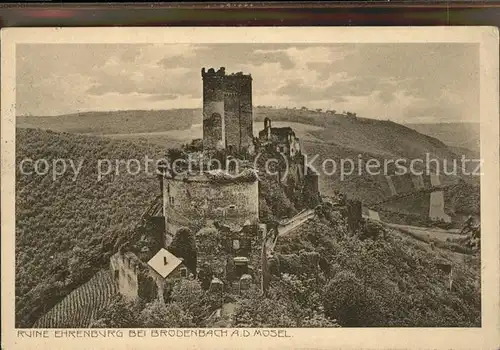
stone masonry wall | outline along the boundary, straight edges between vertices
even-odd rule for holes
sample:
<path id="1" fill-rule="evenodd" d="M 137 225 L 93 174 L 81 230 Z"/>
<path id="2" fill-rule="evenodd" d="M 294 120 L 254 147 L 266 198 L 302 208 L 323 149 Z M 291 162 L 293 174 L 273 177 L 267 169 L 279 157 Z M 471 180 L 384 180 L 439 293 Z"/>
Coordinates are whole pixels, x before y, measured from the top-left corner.
<path id="1" fill-rule="evenodd" d="M 110 259 L 110 267 L 116 283 L 118 292 L 127 299 L 133 301 L 138 298 L 138 288 L 137 269 L 135 266 L 136 262 L 135 259 L 125 254 L 115 253 Z"/>
<path id="2" fill-rule="evenodd" d="M 110 268 L 113 276 L 114 276 L 118 291 L 122 296 L 131 301 L 139 300 L 139 285 L 144 278 L 152 278 L 157 289 L 155 297 L 160 301 L 164 301 L 164 294 L 168 281 L 184 278 L 181 274 L 181 269 L 186 267 L 182 263 L 172 271 L 166 279 L 164 278 L 151 268 L 143 266 L 142 268 L 137 265 L 140 264 L 146 264 L 139 261 L 136 255 L 130 252 L 123 253 L 125 254 L 117 253 L 110 257 Z"/>
<path id="3" fill-rule="evenodd" d="M 195 230 L 211 223 L 215 220 L 226 223 L 242 225 L 248 220 L 258 220 L 259 213 L 258 202 L 258 181 L 235 183 L 215 183 L 207 180 L 203 181 L 184 181 L 180 179 L 166 179 L 164 195 L 164 202 L 166 226 L 166 231 L 171 235 L 175 234 L 180 227 L 185 226 Z"/>
<path id="4" fill-rule="evenodd" d="M 233 148 L 239 151 L 240 147 L 240 83 L 239 79 L 235 76 L 226 76 L 224 86 L 224 120 L 225 126 L 226 148 L 229 149 Z"/>

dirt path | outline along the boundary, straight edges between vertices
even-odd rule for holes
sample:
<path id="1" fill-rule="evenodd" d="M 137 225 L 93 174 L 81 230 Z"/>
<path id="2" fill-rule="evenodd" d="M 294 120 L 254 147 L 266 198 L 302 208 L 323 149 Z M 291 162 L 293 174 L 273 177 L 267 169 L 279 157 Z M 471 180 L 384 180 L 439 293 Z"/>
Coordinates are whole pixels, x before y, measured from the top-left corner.
<path id="1" fill-rule="evenodd" d="M 313 209 L 309 209 L 302 212 L 301 212 L 292 218 L 285 222 L 281 223 L 278 227 L 278 235 L 282 236 L 287 234 L 307 221 L 315 215 L 315 211 Z"/>

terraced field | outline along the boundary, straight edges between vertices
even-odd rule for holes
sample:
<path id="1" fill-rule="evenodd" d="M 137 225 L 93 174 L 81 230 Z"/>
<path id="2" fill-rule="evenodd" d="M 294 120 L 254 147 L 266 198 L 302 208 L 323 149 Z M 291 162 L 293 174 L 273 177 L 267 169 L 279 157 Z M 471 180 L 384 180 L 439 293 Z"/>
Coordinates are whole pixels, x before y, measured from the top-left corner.
<path id="1" fill-rule="evenodd" d="M 117 292 L 113 277 L 108 269 L 104 269 L 95 274 L 92 279 L 75 290 L 71 293 L 52 309 L 43 316 L 35 323 L 34 328 L 81 328 L 89 326 L 94 316 L 101 310 L 106 307 L 113 297 Z"/>

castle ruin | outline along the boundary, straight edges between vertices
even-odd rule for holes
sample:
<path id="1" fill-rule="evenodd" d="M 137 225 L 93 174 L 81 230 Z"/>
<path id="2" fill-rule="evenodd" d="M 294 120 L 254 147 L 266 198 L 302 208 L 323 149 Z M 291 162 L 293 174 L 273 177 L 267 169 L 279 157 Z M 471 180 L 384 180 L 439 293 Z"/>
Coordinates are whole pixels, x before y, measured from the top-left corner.
<path id="1" fill-rule="evenodd" d="M 241 73 L 226 74 L 224 66 L 216 71 L 211 67 L 207 72 L 204 67 L 201 72 L 203 83 L 203 146 L 205 150 L 218 149 L 225 149 L 229 151 L 244 152 L 248 150 L 253 144 L 253 122 L 252 99 L 252 76 Z"/>
<path id="2" fill-rule="evenodd" d="M 111 257 L 110 263 L 119 293 L 132 300 L 146 296 L 162 301 L 165 289 L 173 281 L 197 275 L 199 271 L 190 271 L 182 262 L 182 258 L 174 256 L 167 250 L 175 235 L 186 227 L 200 239 L 199 233 L 208 230 L 216 230 L 222 239 L 223 251 L 216 254 L 200 251 L 196 261 L 202 265 L 208 264 L 215 271 L 214 282 L 224 280 L 232 285 L 238 283 L 241 290 L 253 277 L 253 270 L 260 261 L 252 261 L 252 251 L 256 252 L 265 235 L 277 238 L 277 223 L 260 222 L 259 193 L 260 181 L 256 164 L 248 164 L 256 150 L 284 160 L 290 167 L 287 177 L 276 179 L 287 195 L 293 196 L 297 192 L 302 193 L 307 207 L 313 207 L 320 201 L 317 174 L 306 166 L 298 138 L 290 127 L 280 128 L 272 127 L 270 118 L 266 118 L 263 129 L 254 139 L 252 104 L 252 77 L 243 73 L 227 74 L 222 66 L 217 72 L 213 68 L 201 70 L 203 81 L 203 149 L 188 151 L 190 157 L 204 160 L 205 155 L 221 154 L 226 159 L 231 158 L 243 166 L 238 173 L 230 169 L 212 169 L 210 165 L 202 162 L 198 169 L 183 169 L 180 173 L 175 169 L 161 166 L 159 177 L 161 194 L 144 216 L 145 229 L 141 239 L 132 247 L 123 247 Z"/>

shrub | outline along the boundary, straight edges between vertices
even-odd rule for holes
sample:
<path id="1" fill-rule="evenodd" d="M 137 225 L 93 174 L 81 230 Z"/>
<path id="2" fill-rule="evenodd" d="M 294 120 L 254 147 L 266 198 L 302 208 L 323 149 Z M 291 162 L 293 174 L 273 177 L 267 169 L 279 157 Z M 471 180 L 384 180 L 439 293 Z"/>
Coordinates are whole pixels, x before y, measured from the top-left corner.
<path id="1" fill-rule="evenodd" d="M 168 246 L 168 250 L 177 257 L 183 259 L 185 265 L 196 278 L 197 264 L 197 253 L 196 242 L 194 236 L 189 228 L 184 227 L 179 229 L 169 247 Z"/>
<path id="2" fill-rule="evenodd" d="M 137 309 L 133 303 L 127 301 L 120 296 L 117 296 L 108 307 L 104 309 L 99 313 L 90 327 L 117 328 L 133 328 L 141 325 L 136 316 Z"/>
<path id="3" fill-rule="evenodd" d="M 351 271 L 342 271 L 335 276 L 326 286 L 323 295 L 323 301 L 326 315 L 331 318 L 337 320 L 339 324 L 345 327 L 359 327 L 366 326 L 370 321 L 369 319 L 372 313 L 371 309 L 372 307 L 370 299 L 365 286 Z"/>
<path id="4" fill-rule="evenodd" d="M 182 308 L 178 303 L 174 302 L 165 305 L 158 301 L 154 301 L 154 302 L 147 304 L 145 308 L 140 312 L 139 319 L 143 327 L 152 328 L 163 328 L 186 327 L 192 327 L 194 326 L 191 315 L 182 309 Z"/>
<path id="5" fill-rule="evenodd" d="M 291 315 L 282 301 L 272 299 L 259 296 L 257 293 L 252 293 L 245 299 L 241 300 L 239 306 L 235 312 L 233 324 L 234 327 L 295 327 L 296 323 Z"/>
<path id="6" fill-rule="evenodd" d="M 209 315 L 212 310 L 210 308 L 210 303 L 208 303 L 207 294 L 202 288 L 200 282 L 195 280 L 184 280 L 179 281 L 172 289 L 171 298 L 174 302 L 178 304 L 181 309 L 189 315 L 195 325 L 199 326 Z"/>

